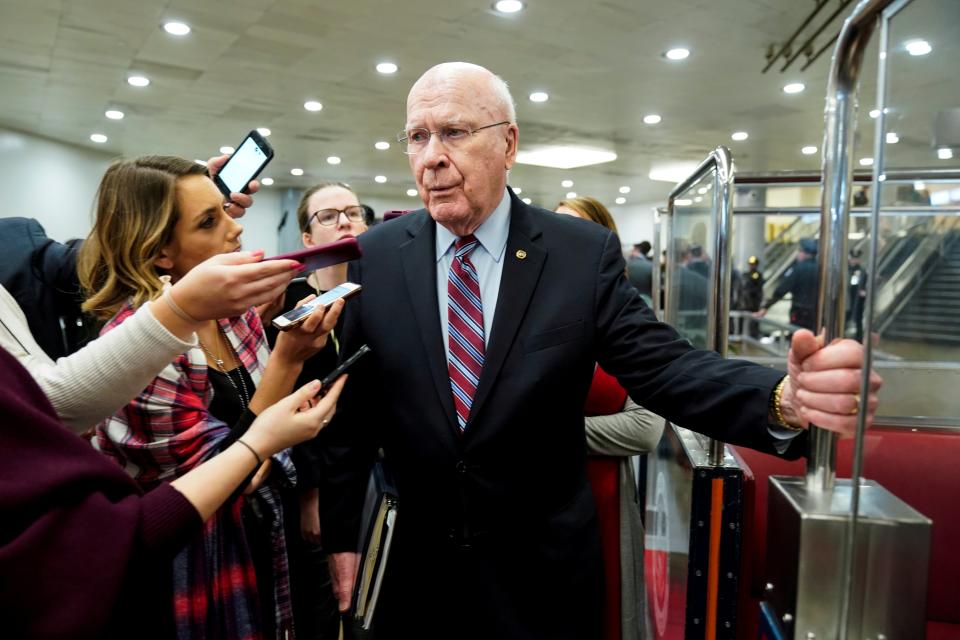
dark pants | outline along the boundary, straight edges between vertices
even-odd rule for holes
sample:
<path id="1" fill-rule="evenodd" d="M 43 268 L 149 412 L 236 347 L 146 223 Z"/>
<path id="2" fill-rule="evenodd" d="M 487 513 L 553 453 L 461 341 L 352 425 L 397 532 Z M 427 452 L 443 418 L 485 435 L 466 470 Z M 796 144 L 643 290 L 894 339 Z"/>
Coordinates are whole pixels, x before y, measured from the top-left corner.
<path id="1" fill-rule="evenodd" d="M 790 314 L 790 323 L 802 328 L 808 329 L 816 333 L 815 324 L 816 326 L 815 309 L 803 307 L 792 307 Z"/>

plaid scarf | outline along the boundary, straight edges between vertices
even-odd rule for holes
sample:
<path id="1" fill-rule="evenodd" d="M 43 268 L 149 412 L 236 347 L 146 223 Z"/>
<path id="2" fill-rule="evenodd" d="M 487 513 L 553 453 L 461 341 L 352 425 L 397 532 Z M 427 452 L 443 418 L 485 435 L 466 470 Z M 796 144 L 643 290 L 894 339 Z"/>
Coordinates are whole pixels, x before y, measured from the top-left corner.
<path id="1" fill-rule="evenodd" d="M 138 397 L 96 428 L 95 447 L 116 461 L 146 489 L 184 474 L 218 453 L 218 443 L 229 434 L 230 427 L 207 412 L 213 397 L 203 350 L 194 347 L 171 362 Z M 226 638 L 242 640 L 261 640 L 261 616 L 254 565 L 242 523 L 243 496 L 238 496 L 218 510 L 205 524 L 202 532 L 175 558 L 173 572 L 175 620 L 179 639 Z M 263 520 L 268 524 L 273 562 L 273 584 L 260 587 L 274 589 L 275 615 L 278 638 L 293 628 L 289 578 L 279 493 L 273 486 L 263 486 L 256 491 L 260 506 L 266 506 Z M 259 316 L 251 309 L 242 316 L 218 321 L 256 387 L 259 382 L 269 353 Z M 291 484 L 297 479 L 287 450 L 273 457 Z M 103 329 L 102 334 L 118 326 L 136 311 L 127 303 Z"/>

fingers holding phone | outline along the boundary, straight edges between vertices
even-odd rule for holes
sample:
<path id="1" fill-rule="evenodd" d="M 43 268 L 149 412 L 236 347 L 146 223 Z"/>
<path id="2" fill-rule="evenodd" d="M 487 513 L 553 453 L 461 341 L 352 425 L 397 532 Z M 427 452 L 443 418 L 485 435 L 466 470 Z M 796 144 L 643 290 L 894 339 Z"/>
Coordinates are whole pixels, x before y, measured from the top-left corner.
<path id="1" fill-rule="evenodd" d="M 304 318 L 293 327 L 279 333 L 277 339 L 274 351 L 274 356 L 278 356 L 291 363 L 301 363 L 321 350 L 326 344 L 329 332 L 334 328 L 345 303 L 343 299 L 338 299 L 328 306 L 311 304 L 316 300 L 311 296 L 304 300 L 294 311 L 310 307 L 310 311 L 305 314 Z"/>

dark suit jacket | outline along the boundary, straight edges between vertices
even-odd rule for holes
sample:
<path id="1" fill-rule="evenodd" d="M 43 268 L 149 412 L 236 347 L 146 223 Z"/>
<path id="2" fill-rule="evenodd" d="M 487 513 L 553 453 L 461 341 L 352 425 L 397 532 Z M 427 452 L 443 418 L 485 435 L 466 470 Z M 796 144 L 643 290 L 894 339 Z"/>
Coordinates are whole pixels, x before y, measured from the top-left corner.
<path id="1" fill-rule="evenodd" d="M 585 473 L 584 405 L 596 361 L 618 379 L 636 401 L 679 424 L 731 442 L 773 451 L 767 428 L 768 399 L 782 373 L 691 348 L 671 327 L 658 323 L 625 277 L 619 239 L 600 225 L 526 206 L 512 195 L 510 229 L 504 257 L 501 287 L 482 374 L 465 433 L 458 432 L 449 384 L 436 293 L 435 223 L 423 209 L 377 227 L 359 237 L 364 256 L 351 266 L 350 280 L 362 284 L 363 292 L 348 303 L 341 353 L 349 354 L 366 342 L 373 350 L 352 373 L 333 423 L 322 432 L 327 478 L 321 492 L 323 544 L 328 552 L 356 550 L 362 493 L 376 447 L 381 446 L 397 482 L 401 506 L 378 624 L 378 636 L 466 638 L 591 638 L 599 636 L 602 594 L 601 567 L 593 501 Z"/>

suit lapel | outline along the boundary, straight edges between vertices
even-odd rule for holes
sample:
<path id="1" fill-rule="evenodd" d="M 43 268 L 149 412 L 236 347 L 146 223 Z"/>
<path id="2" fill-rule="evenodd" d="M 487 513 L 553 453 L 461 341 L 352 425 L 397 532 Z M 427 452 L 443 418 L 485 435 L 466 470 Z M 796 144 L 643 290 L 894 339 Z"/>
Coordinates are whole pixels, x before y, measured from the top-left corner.
<path id="1" fill-rule="evenodd" d="M 412 239 L 399 246 L 408 294 L 419 329 L 419 334 L 439 399 L 451 428 L 459 434 L 452 398 L 440 323 L 437 293 L 436 266 L 435 225 L 427 214 L 418 229 L 415 224 L 407 229 Z"/>
<path id="2" fill-rule="evenodd" d="M 504 255 L 500 289 L 491 332 L 486 351 L 484 364 L 475 396 L 472 403 L 470 420 L 465 431 L 469 434 L 470 426 L 490 392 L 497 378 L 516 336 L 534 293 L 548 252 L 535 242 L 540 236 L 540 231 L 534 223 L 526 205 L 520 202 L 511 191 L 511 213 L 510 228 Z"/>

